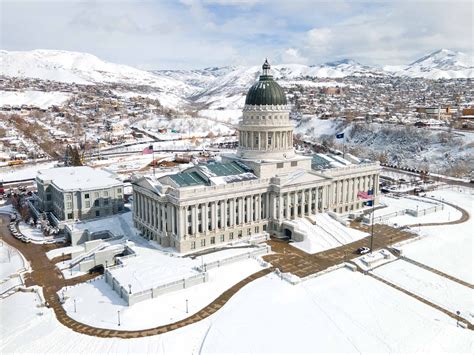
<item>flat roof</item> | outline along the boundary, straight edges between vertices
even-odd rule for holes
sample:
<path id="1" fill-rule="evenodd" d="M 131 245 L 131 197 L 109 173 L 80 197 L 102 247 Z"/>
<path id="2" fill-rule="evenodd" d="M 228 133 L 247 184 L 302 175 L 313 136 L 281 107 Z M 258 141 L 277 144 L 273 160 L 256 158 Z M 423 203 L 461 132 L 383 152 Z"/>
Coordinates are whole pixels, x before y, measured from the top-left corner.
<path id="1" fill-rule="evenodd" d="M 122 185 L 122 182 L 116 179 L 113 173 L 100 169 L 96 169 L 86 166 L 81 166 L 79 167 L 61 167 L 42 170 L 38 171 L 37 177 L 43 180 L 50 180 L 57 187 L 62 190 L 86 190 L 106 188 L 115 185 Z"/>

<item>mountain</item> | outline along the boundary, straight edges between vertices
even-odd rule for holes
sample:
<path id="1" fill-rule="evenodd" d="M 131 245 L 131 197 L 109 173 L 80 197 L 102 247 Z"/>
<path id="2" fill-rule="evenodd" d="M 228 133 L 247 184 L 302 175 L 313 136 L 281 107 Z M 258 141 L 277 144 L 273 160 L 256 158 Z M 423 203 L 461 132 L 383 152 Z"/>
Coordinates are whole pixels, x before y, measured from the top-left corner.
<path id="1" fill-rule="evenodd" d="M 139 95 L 129 86 L 145 85 L 149 88 L 144 93 L 159 100 L 165 107 L 181 107 L 192 101 L 202 108 L 240 110 L 243 106 L 245 95 L 249 87 L 257 80 L 261 70 L 261 66 L 214 67 L 195 70 L 168 70 L 144 71 L 129 66 L 116 64 L 104 61 L 90 54 L 55 50 L 35 50 L 20 52 L 0 51 L 0 75 L 14 77 L 24 77 L 80 84 L 114 83 L 123 84 L 122 92 L 126 95 Z M 352 76 L 395 76 L 432 79 L 447 78 L 474 78 L 473 58 L 463 53 L 442 49 L 421 58 L 406 66 L 392 66 L 378 67 L 364 65 L 350 59 L 343 59 L 318 65 L 284 64 L 272 66 L 272 73 L 282 86 L 304 85 L 309 86 L 325 85 L 321 80 L 313 81 L 313 79 L 327 78 L 331 85 L 337 85 L 331 79 Z"/>
<path id="2" fill-rule="evenodd" d="M 58 50 L 8 51 L 1 50 L 0 55 L 0 75 L 12 77 L 31 78 L 89 85 L 100 83 L 115 83 L 129 85 L 145 85 L 153 88 L 153 93 L 165 106 L 177 104 L 183 101 L 183 96 L 195 90 L 182 81 L 148 72 L 124 65 L 116 64 L 104 61 L 91 54 Z"/>
<path id="3" fill-rule="evenodd" d="M 398 70 L 394 71 L 395 75 L 407 76 L 413 78 L 439 79 L 474 78 L 474 59 L 473 57 L 461 52 L 457 52 L 446 49 L 440 49 L 426 56 L 425 56 Z"/>

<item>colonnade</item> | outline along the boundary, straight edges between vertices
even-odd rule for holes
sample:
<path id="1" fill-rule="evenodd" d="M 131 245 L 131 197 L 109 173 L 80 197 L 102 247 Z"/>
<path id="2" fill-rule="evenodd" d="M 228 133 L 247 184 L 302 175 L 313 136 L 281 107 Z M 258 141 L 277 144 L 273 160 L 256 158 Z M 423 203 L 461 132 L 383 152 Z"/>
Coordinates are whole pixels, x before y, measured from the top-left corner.
<path id="1" fill-rule="evenodd" d="M 239 146 L 244 149 L 265 150 L 284 150 L 289 149 L 293 147 L 293 134 L 292 130 L 285 130 L 281 131 L 239 131 Z"/>

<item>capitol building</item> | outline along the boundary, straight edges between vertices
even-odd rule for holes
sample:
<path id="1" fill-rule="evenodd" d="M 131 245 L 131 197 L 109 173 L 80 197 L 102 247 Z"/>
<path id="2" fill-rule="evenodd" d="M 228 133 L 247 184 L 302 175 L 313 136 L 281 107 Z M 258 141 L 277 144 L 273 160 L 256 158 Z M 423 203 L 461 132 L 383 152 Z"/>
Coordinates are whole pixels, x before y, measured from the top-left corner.
<path id="1" fill-rule="evenodd" d="M 173 247 L 179 252 L 186 253 L 241 240 L 246 240 L 266 235 L 301 240 L 305 235 L 294 228 L 293 220 L 325 212 L 344 214 L 363 208 L 365 202 L 358 197 L 359 192 L 370 192 L 378 201 L 380 165 L 376 162 L 362 161 L 348 154 L 344 156 L 325 154 L 301 155 L 296 153 L 293 144 L 293 126 L 290 120 L 286 96 L 271 74 L 269 63 L 265 61 L 260 79 L 248 90 L 242 117 L 238 127 L 239 137 L 239 146 L 235 154 L 222 156 L 222 162 L 196 165 L 179 173 L 156 178 L 143 176 L 133 180 L 133 218 L 135 227 L 147 238 L 155 241 L 165 247 Z"/>

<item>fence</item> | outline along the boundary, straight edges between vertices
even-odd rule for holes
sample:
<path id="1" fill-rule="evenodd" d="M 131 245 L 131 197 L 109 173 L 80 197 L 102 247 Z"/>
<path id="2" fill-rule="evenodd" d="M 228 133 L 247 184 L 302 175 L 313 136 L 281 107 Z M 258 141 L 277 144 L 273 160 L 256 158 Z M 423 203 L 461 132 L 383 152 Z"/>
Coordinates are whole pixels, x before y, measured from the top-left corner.
<path id="1" fill-rule="evenodd" d="M 260 255 L 266 254 L 271 252 L 271 246 L 260 246 L 257 250 L 233 256 L 212 262 L 204 264 L 202 266 L 193 268 L 198 272 L 198 274 L 166 283 L 160 284 L 145 290 L 137 292 L 131 292 L 118 282 L 118 280 L 112 275 L 111 271 L 125 266 L 122 261 L 124 259 L 136 256 L 134 254 L 119 258 L 117 265 L 107 268 L 104 274 L 105 280 L 120 297 L 126 301 L 129 306 L 145 300 L 153 298 L 163 294 L 188 288 L 208 281 L 208 270 L 238 261 L 243 259 L 256 258 Z M 263 267 L 267 267 L 269 265 L 262 260 L 259 260 Z"/>
<path id="2" fill-rule="evenodd" d="M 196 267 L 195 269 L 200 272 L 204 272 L 208 270 L 238 261 L 244 259 L 255 258 L 260 255 L 267 254 L 271 252 L 271 247 L 267 245 L 265 246 L 261 246 L 256 250 L 242 254 L 237 255 L 218 260 L 210 263 L 206 263 L 201 266 Z"/>
<path id="3" fill-rule="evenodd" d="M 380 223 L 385 222 L 391 218 L 407 214 L 416 217 L 424 216 L 428 214 L 440 211 L 444 209 L 444 204 L 437 204 L 434 206 L 423 209 L 415 209 L 417 210 L 409 209 L 405 209 L 391 213 L 379 216 L 374 217 L 373 222 L 376 223 Z M 363 223 L 370 224 L 372 219 L 370 215 L 363 217 Z"/>
<path id="4" fill-rule="evenodd" d="M 132 293 L 123 286 L 116 280 L 108 269 L 105 271 L 105 280 L 120 297 L 126 301 L 129 306 L 148 299 L 151 299 L 160 295 L 194 286 L 208 281 L 208 276 L 207 272 L 201 272 L 201 273 L 177 280 L 161 284 L 146 290 Z"/>

